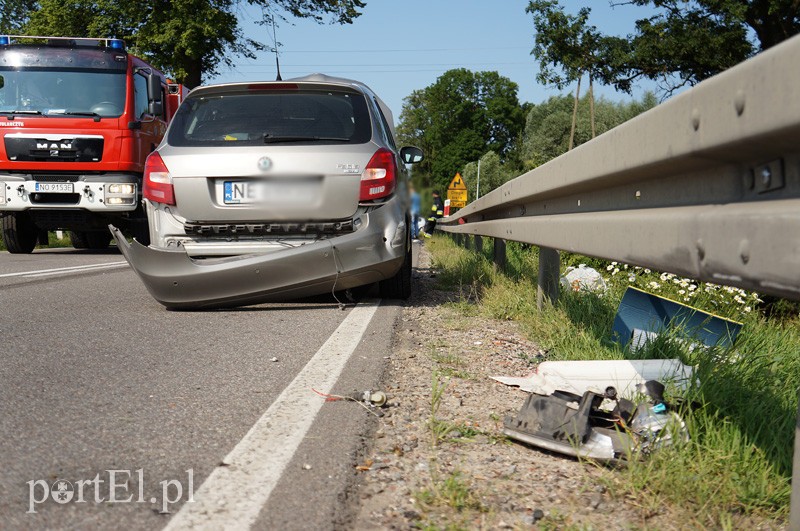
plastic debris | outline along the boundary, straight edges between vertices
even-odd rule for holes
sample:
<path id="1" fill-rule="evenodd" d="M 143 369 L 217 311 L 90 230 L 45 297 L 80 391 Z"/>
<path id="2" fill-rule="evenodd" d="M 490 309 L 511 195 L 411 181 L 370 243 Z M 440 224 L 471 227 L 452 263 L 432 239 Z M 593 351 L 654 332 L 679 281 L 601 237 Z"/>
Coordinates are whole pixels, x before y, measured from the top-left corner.
<path id="1" fill-rule="evenodd" d="M 567 268 L 565 275 L 561 277 L 560 282 L 564 289 L 568 289 L 572 291 L 578 291 L 598 293 L 605 293 L 607 290 L 607 285 L 599 272 L 593 268 L 585 266 L 585 264 L 581 264 L 576 268 L 571 266 Z"/>
<path id="2" fill-rule="evenodd" d="M 734 344 L 736 338 L 742 327 L 741 323 L 710 314 L 701 310 L 629 286 L 621 301 L 613 324 L 612 339 L 622 346 L 629 345 L 632 351 L 638 350 L 656 339 L 660 334 L 668 332 L 672 338 L 686 342 L 691 351 L 701 345 L 712 347 L 716 346 L 727 348 Z"/>
<path id="3" fill-rule="evenodd" d="M 670 383 L 684 390 L 693 379 L 693 368 L 676 359 L 664 360 L 601 360 L 579 361 L 548 361 L 540 363 L 535 372 L 526 377 L 494 376 L 492 379 L 510 386 L 518 386 L 521 390 L 542 395 L 549 395 L 558 390 L 582 396 L 587 390 L 602 394 L 607 387 L 614 387 L 622 396 L 630 396 L 637 390 L 636 386 L 651 380 Z"/>
<path id="4" fill-rule="evenodd" d="M 603 462 L 617 462 L 644 455 L 654 449 L 674 443 L 675 436 L 684 441 L 688 440 L 688 432 L 684 422 L 674 409 L 662 399 L 651 397 L 635 405 L 632 401 L 620 397 L 614 387 L 609 387 L 601 393 L 587 391 L 580 395 L 559 390 L 547 396 L 538 395 L 533 393 L 528 396 L 516 417 L 505 417 L 503 433 L 512 439 L 541 448 L 577 457 L 588 458 Z M 645 389 L 663 398 L 663 383 L 652 381 L 644 382 Z"/>

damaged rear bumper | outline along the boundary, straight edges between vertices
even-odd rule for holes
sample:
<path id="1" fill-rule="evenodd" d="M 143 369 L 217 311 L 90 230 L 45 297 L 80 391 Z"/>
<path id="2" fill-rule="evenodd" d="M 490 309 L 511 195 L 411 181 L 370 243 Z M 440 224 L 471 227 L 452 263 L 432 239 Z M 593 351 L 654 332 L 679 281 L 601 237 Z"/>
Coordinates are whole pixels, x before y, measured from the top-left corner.
<path id="1" fill-rule="evenodd" d="M 130 244 L 116 227 L 109 226 L 120 250 L 155 299 L 168 308 L 181 309 L 202 309 L 246 305 L 321 294 L 368 284 L 392 277 L 403 263 L 406 247 L 405 234 L 407 230 L 404 222 L 392 222 L 388 209 L 379 209 L 363 217 L 363 226 L 353 233 L 268 253 L 221 258 L 194 259 L 183 250 L 165 250 L 144 246 L 135 241 Z"/>

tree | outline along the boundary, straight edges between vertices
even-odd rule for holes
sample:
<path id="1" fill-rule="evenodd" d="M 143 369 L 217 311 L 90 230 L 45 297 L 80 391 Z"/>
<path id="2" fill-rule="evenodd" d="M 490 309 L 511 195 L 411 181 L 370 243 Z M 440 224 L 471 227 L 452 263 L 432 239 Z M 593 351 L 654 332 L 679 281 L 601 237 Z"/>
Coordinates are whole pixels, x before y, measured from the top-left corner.
<path id="1" fill-rule="evenodd" d="M 533 15 L 535 33 L 535 46 L 532 53 L 539 61 L 540 68 L 537 78 L 541 83 L 552 85 L 561 90 L 569 84 L 577 81 L 572 116 L 572 126 L 569 143 L 569 150 L 573 146 L 582 78 L 588 74 L 590 115 L 593 137 L 596 131 L 594 116 L 594 80 L 598 79 L 604 84 L 610 83 L 610 70 L 604 62 L 604 58 L 617 57 L 627 44 L 623 39 L 602 36 L 595 26 L 589 26 L 588 21 L 591 10 L 585 7 L 580 9 L 577 15 L 568 15 L 560 6 L 557 0 L 535 0 L 530 2 L 526 10 Z"/>
<path id="2" fill-rule="evenodd" d="M 623 37 L 608 36 L 597 33 L 594 51 L 594 77 L 622 91 L 630 93 L 635 82 L 643 78 L 659 81 L 667 95 L 683 85 L 693 85 L 726 69 L 800 32 L 800 0 L 626 0 L 612 5 L 633 5 L 655 9 L 657 14 L 636 21 L 635 32 Z M 559 51 L 564 50 L 563 25 L 551 31 L 542 31 L 541 41 L 538 33 L 534 55 L 555 59 L 554 64 L 569 73 L 577 54 L 567 47 L 567 54 L 560 58 Z M 546 14 L 548 9 L 562 15 L 568 20 L 557 0 L 536 0 L 529 3 L 528 12 Z M 578 18 L 589 15 L 589 7 L 579 10 Z"/>
<path id="3" fill-rule="evenodd" d="M 571 126 L 571 110 L 573 106 L 572 96 L 553 96 L 545 102 L 534 106 L 528 113 L 523 138 L 522 152 L 527 170 L 537 167 L 568 151 L 568 142 Z M 627 103 L 617 103 L 601 98 L 596 103 L 596 133 L 601 134 L 651 108 L 657 104 L 655 95 L 647 92 L 641 100 Z M 586 103 L 587 95 L 579 108 L 575 133 L 575 144 L 579 145 L 590 140 L 592 136 L 590 118 Z"/>
<path id="4" fill-rule="evenodd" d="M 14 13 L 11 23 L 31 34 L 60 36 L 123 37 L 134 52 L 141 55 L 185 85 L 192 87 L 199 85 L 205 77 L 217 74 L 220 63 L 232 66 L 235 56 L 255 58 L 255 52 L 267 48 L 262 42 L 245 38 L 236 14 L 242 4 L 241 0 L 148 0 L 140 2 L 126 2 L 122 0 L 40 0 L 34 4 L 21 0 L 3 0 L 24 6 Z M 321 23 L 326 16 L 336 23 L 350 23 L 360 15 L 359 9 L 367 5 L 361 0 L 246 0 L 249 4 L 265 8 L 265 17 L 275 17 L 273 6 L 290 16 L 312 19 Z"/>
<path id="5" fill-rule="evenodd" d="M 404 100 L 398 128 L 398 137 L 402 143 L 416 145 L 425 150 L 426 158 L 415 170 L 437 188 L 443 189 L 457 172 L 461 170 L 467 162 L 475 160 L 488 151 L 495 151 L 503 159 L 510 150 L 524 123 L 524 114 L 517 97 L 518 86 L 496 72 L 474 72 L 464 69 L 454 69 L 446 72 L 431 85 L 423 89 L 415 91 Z"/>
<path id="6" fill-rule="evenodd" d="M 468 189 L 470 197 L 477 199 L 477 185 L 480 184 L 479 194 L 481 197 L 500 186 L 512 178 L 519 175 L 510 173 L 508 168 L 503 165 L 498 154 L 491 150 L 480 158 L 480 182 L 478 183 L 478 162 L 471 162 L 466 165 L 462 173 L 462 177 Z"/>
<path id="7" fill-rule="evenodd" d="M 27 14 L 34 9 L 37 0 L 0 0 L 0 33 L 5 34 L 12 34 L 18 32 L 27 18 Z"/>

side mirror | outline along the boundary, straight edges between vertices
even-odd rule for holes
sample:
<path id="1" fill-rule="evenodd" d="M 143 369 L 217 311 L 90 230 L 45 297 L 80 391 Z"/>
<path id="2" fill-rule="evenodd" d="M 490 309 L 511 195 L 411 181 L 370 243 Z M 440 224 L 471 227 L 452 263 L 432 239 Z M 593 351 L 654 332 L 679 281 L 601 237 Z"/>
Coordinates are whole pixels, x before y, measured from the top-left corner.
<path id="1" fill-rule="evenodd" d="M 163 103 L 161 80 L 159 76 L 151 72 L 147 76 L 148 108 L 148 113 L 155 116 L 161 116 L 163 112 L 164 101 Z"/>
<path id="2" fill-rule="evenodd" d="M 400 153 L 401 158 L 405 164 L 412 164 L 420 162 L 424 159 L 423 151 L 419 148 L 411 146 L 401 148 Z"/>
<path id="3" fill-rule="evenodd" d="M 159 100 L 160 101 L 150 101 L 148 104 L 148 114 L 155 116 L 161 116 L 163 113 L 163 101 Z"/>

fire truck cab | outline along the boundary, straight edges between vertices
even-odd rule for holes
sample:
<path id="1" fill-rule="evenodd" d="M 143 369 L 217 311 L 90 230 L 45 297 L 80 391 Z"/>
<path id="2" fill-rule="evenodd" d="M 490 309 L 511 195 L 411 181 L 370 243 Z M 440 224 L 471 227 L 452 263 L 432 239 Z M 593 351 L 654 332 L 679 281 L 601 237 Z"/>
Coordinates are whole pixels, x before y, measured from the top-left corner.
<path id="1" fill-rule="evenodd" d="M 183 86 L 170 83 L 162 73 L 139 58 L 127 53 L 123 40 L 18 36 L 0 36 L 0 222 L 5 246 L 11 253 L 30 253 L 49 230 L 68 230 L 75 248 L 103 249 L 110 244 L 109 222 L 120 226 L 126 234 L 145 244 L 149 241 L 147 220 L 141 204 L 142 178 L 146 156 L 161 142 L 168 123 L 187 91 Z"/>

